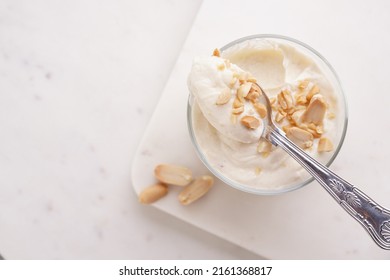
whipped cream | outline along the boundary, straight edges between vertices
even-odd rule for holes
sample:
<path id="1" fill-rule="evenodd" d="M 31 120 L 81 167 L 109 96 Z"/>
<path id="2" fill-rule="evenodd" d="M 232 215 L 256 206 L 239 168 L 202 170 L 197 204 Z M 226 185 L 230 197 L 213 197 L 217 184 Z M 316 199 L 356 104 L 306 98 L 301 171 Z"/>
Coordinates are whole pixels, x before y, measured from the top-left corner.
<path id="1" fill-rule="evenodd" d="M 193 64 L 191 72 L 188 81 L 188 86 L 191 93 L 196 99 L 203 114 L 210 124 L 221 134 L 225 137 L 239 142 L 248 143 L 258 142 L 263 130 L 263 124 L 261 123 L 260 127 L 249 131 L 245 126 L 231 122 L 232 108 L 236 93 L 239 87 L 239 82 L 238 78 L 233 84 L 234 76 L 245 75 L 251 75 L 244 71 L 236 65 L 232 64 L 228 68 L 224 59 L 214 56 L 210 57 L 203 57 L 195 58 Z M 232 96 L 227 103 L 222 106 L 215 103 L 218 97 L 224 90 L 229 90 Z M 255 110 L 249 106 L 244 106 L 244 112 L 241 114 L 251 116 L 256 115 Z M 247 103 L 250 101 L 244 101 Z"/>
<path id="2" fill-rule="evenodd" d="M 219 172 L 233 184 L 237 184 L 250 188 L 268 191 L 285 189 L 309 179 L 309 174 L 293 159 L 279 147 L 272 147 L 272 151 L 264 156 L 258 152 L 260 137 L 264 128 L 262 124 L 258 129 L 251 130 L 242 125 L 230 122 L 232 103 L 239 84 L 232 86 L 232 97 L 227 104 L 222 106 L 214 103 L 218 96 L 224 89 L 230 85 L 235 72 L 244 73 L 254 76 L 270 98 L 275 97 L 283 90 L 288 90 L 294 93 L 298 92 L 301 81 L 307 80 L 319 87 L 321 95 L 327 102 L 327 115 L 324 119 L 322 136 L 330 140 L 336 148 L 340 141 L 342 132 L 344 112 L 338 99 L 341 93 L 335 87 L 336 82 L 329 77 L 329 72 L 318 64 L 309 54 L 299 51 L 287 42 L 275 40 L 261 39 L 252 39 L 233 46 L 225 50 L 220 57 L 205 57 L 195 59 L 188 79 L 189 90 L 194 97 L 192 108 L 192 125 L 195 138 L 201 152 L 211 167 Z M 317 152 L 319 138 L 313 140 L 313 145 L 304 151 L 324 164 L 329 162 L 334 152 Z M 243 115 L 256 115 L 251 106 L 246 106 Z M 276 124 L 281 127 L 289 125 L 286 119 Z M 225 61 L 231 62 L 230 69 L 221 66 Z M 273 117 L 278 113 L 273 111 Z"/>

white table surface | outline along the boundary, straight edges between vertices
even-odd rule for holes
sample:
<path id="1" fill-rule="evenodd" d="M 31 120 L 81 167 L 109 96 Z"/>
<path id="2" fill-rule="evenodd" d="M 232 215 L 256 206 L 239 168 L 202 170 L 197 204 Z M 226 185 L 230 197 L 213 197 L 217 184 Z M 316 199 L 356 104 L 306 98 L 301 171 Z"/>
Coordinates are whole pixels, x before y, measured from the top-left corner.
<path id="1" fill-rule="evenodd" d="M 150 207 L 139 205 L 131 184 L 131 165 L 135 152 L 202 1 L 157 0 L 137 1 L 116 0 L 42 1 L 1 0 L 0 6 L 0 254 L 9 259 L 203 259 L 262 258 L 241 248 Z M 388 58 L 375 52 L 375 44 L 390 45 L 390 40 L 386 37 L 380 42 L 369 42 L 370 33 L 377 30 L 356 30 L 348 15 L 355 12 L 346 1 L 335 1 L 335 12 L 346 14 L 346 24 L 334 34 L 329 34 L 329 30 L 335 30 L 331 20 L 332 11 L 325 11 L 330 20 L 325 19 L 320 9 L 303 10 L 307 13 L 319 13 L 320 31 L 318 36 L 328 36 L 330 41 L 345 33 L 346 40 L 341 43 L 339 54 L 323 53 L 335 66 L 347 92 L 360 94 L 374 88 L 376 93 L 386 90 Z M 365 103 L 350 100 L 350 130 L 356 131 L 369 122 L 357 123 L 353 121 L 359 113 L 376 114 L 378 109 L 380 121 L 372 125 L 373 129 L 386 128 L 382 138 L 363 137 L 358 139 L 346 139 L 345 146 L 339 156 L 350 163 L 349 169 L 344 169 L 344 174 L 354 176 L 362 186 L 370 183 L 370 177 L 375 176 L 377 182 L 383 184 L 389 183 L 380 168 L 389 157 L 389 150 L 383 150 L 390 136 L 388 123 L 383 120 L 387 116 L 382 112 L 389 103 L 389 95 L 380 95 L 382 102 L 374 102 L 371 98 Z M 386 1 L 361 1 L 354 6 L 377 20 L 378 30 L 385 30 L 390 6 Z M 364 50 L 365 63 L 370 57 L 372 64 L 360 63 L 359 57 L 348 55 L 350 49 L 352 54 L 356 43 Z M 287 19 L 290 23 L 290 36 L 305 39 L 304 32 L 314 32 L 312 28 L 296 31 L 291 24 L 292 17 Z M 359 151 L 373 162 L 359 163 Z M 342 53 L 357 60 L 345 62 Z M 253 2 L 254 8 L 261 8 L 261 1 Z M 307 42 L 317 49 L 319 41 Z M 358 79 L 350 80 L 352 70 Z M 335 170 L 342 169 L 335 161 Z M 270 33 L 281 31 L 270 28 Z M 375 197 L 375 188 L 370 193 Z"/>
<path id="2" fill-rule="evenodd" d="M 55 1 L 42 1 L 1 0 L 0 6 L 0 254 L 9 259 L 204 259 L 259 258 L 251 253 L 152 208 L 138 204 L 130 179 L 132 159 L 164 86 L 198 10 L 201 4 L 200 0 L 95 1 L 91 0 Z"/>

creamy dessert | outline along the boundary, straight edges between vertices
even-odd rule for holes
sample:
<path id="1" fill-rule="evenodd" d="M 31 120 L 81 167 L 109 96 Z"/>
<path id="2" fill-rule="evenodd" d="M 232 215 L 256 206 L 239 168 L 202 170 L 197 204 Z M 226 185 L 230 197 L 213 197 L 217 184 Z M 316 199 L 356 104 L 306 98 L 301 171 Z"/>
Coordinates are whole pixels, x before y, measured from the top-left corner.
<path id="1" fill-rule="evenodd" d="M 325 164 L 331 159 L 341 139 L 344 113 L 339 98 L 341 94 L 339 87 L 326 69 L 321 68 L 317 61 L 308 54 L 301 51 L 287 41 L 267 39 L 254 39 L 241 42 L 226 49 L 220 54 L 218 50 L 210 57 L 195 57 L 188 81 L 188 86 L 193 99 L 191 115 L 193 133 L 201 155 L 210 167 L 221 174 L 224 179 L 233 185 L 237 184 L 244 187 L 268 191 L 282 190 L 301 183 L 308 179 L 309 175 L 299 164 L 280 148 L 272 146 L 269 142 L 261 137 L 264 127 L 264 118 L 267 112 L 265 106 L 258 100 L 262 92 L 256 83 L 260 85 L 270 99 L 272 106 L 272 118 L 291 140 L 316 159 Z"/>
<path id="2" fill-rule="evenodd" d="M 257 142 L 261 136 L 263 128 L 262 122 L 258 121 L 258 125 L 254 128 L 248 130 L 246 125 L 237 125 L 238 116 L 252 116 L 256 115 L 252 107 L 243 105 L 248 98 L 248 94 L 255 85 L 249 81 L 251 78 L 254 83 L 255 80 L 249 73 L 241 69 L 236 65 L 229 63 L 229 61 L 216 56 L 211 57 L 200 57 L 195 59 L 193 65 L 189 78 L 189 84 L 190 90 L 196 98 L 196 100 L 204 116 L 211 125 L 221 134 L 225 137 L 238 142 L 247 143 Z M 254 89 L 251 91 L 260 94 L 260 89 Z"/>

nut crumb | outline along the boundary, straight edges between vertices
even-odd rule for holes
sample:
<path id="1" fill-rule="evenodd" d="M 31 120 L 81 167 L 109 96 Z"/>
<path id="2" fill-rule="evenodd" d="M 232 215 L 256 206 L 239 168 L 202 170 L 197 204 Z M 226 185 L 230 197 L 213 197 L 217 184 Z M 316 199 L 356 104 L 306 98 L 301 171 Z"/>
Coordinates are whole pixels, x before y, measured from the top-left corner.
<path id="1" fill-rule="evenodd" d="M 263 139 L 261 139 L 258 144 L 257 148 L 257 152 L 262 153 L 260 154 L 267 153 L 271 152 L 272 148 L 272 144 L 268 141 Z"/>
<path id="2" fill-rule="evenodd" d="M 224 61 L 227 69 L 228 67 L 228 69 L 231 68 L 231 63 L 228 59 L 224 59 Z"/>
<path id="3" fill-rule="evenodd" d="M 256 83 L 257 81 L 255 77 L 251 76 L 247 78 L 247 82 Z"/>
<path id="4" fill-rule="evenodd" d="M 306 97 L 307 101 L 310 101 L 314 95 L 318 94 L 320 91 L 319 87 L 316 85 L 314 85 L 310 90 L 307 95 Z"/>
<path id="5" fill-rule="evenodd" d="M 251 90 L 251 91 L 255 91 L 259 93 L 260 97 L 262 95 L 262 91 L 258 84 L 254 83 L 252 83 Z"/>
<path id="6" fill-rule="evenodd" d="M 330 119 L 330 120 L 335 118 L 336 117 L 335 113 L 331 112 L 330 111 L 327 115 L 327 118 Z"/>
<path id="7" fill-rule="evenodd" d="M 297 96 L 296 99 L 296 103 L 300 105 L 305 105 L 307 104 L 307 100 L 306 96 L 302 94 L 302 95 Z"/>
<path id="8" fill-rule="evenodd" d="M 286 125 L 282 127 L 282 130 L 285 132 L 283 133 L 287 133 L 288 130 L 294 126 L 291 125 Z"/>
<path id="9" fill-rule="evenodd" d="M 298 88 L 301 89 L 306 89 L 307 85 L 308 87 L 309 81 L 307 80 L 303 80 L 299 82 Z"/>
<path id="10" fill-rule="evenodd" d="M 284 114 L 278 111 L 275 116 L 275 120 L 277 123 L 281 123 L 284 118 L 285 118 L 286 114 Z"/>
<path id="11" fill-rule="evenodd" d="M 252 83 L 246 82 L 248 83 L 244 83 L 238 88 L 237 93 L 238 96 L 243 96 L 241 97 L 246 98 L 251 89 L 252 85 Z"/>
<path id="12" fill-rule="evenodd" d="M 277 99 L 279 104 L 282 110 L 283 108 L 284 112 L 293 107 L 293 101 L 291 93 L 289 90 L 285 89 L 286 90 L 282 90 L 277 96 Z"/>
<path id="13" fill-rule="evenodd" d="M 253 102 L 256 102 L 260 95 L 260 92 L 253 90 L 252 90 L 246 95 L 245 99 L 249 100 Z"/>
<path id="14" fill-rule="evenodd" d="M 231 114 L 231 123 L 235 125 L 236 123 L 237 125 L 237 115 L 235 114 Z"/>
<path id="15" fill-rule="evenodd" d="M 325 137 L 321 137 L 318 144 L 318 152 L 328 152 L 333 151 L 333 144 L 330 139 L 329 139 Z"/>
<path id="16" fill-rule="evenodd" d="M 244 104 L 236 97 L 234 101 L 233 102 L 232 106 L 234 107 L 232 108 L 238 108 L 244 106 Z"/>
<path id="17" fill-rule="evenodd" d="M 218 66 L 217 64 L 217 68 L 220 72 L 221 71 L 225 70 L 225 64 L 219 64 Z"/>
<path id="18" fill-rule="evenodd" d="M 238 80 L 236 77 L 232 77 L 231 81 L 229 83 L 229 87 L 232 88 L 235 86 Z"/>
<path id="19" fill-rule="evenodd" d="M 249 74 L 247 72 L 242 72 L 238 74 L 238 78 L 241 84 L 247 83 L 245 82 L 247 81 Z"/>
<path id="20" fill-rule="evenodd" d="M 220 57 L 220 51 L 217 47 L 216 49 L 214 49 L 212 56 Z"/>
<path id="21" fill-rule="evenodd" d="M 257 103 L 257 102 L 253 104 L 254 107 L 261 118 L 265 118 L 267 115 L 267 110 L 265 105 L 261 103 Z"/>
<path id="22" fill-rule="evenodd" d="M 244 112 L 244 106 L 240 106 L 242 107 L 234 108 L 232 110 L 232 114 L 236 114 L 236 115 L 240 114 Z"/>

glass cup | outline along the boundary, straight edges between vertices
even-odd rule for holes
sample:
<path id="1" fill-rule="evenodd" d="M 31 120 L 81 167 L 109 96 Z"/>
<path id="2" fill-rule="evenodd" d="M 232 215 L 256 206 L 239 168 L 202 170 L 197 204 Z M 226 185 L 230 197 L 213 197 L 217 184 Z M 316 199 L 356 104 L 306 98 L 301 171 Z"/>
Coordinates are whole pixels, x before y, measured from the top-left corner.
<path id="1" fill-rule="evenodd" d="M 225 52 L 228 52 L 242 43 L 249 43 L 254 40 L 266 40 L 269 42 L 282 43 L 292 47 L 309 57 L 315 62 L 327 79 L 332 85 L 334 90 L 334 94 L 337 99 L 339 119 L 339 123 L 336 129 L 336 135 L 337 141 L 334 145 L 334 149 L 331 155 L 325 164 L 329 167 L 338 154 L 342 146 L 346 133 L 348 120 L 347 105 L 346 99 L 339 80 L 335 71 L 328 61 L 324 57 L 311 47 L 295 39 L 278 35 L 263 34 L 259 35 L 254 35 L 238 39 L 220 48 L 222 58 Z M 310 177 L 299 182 L 296 182 L 279 187 L 271 188 L 266 187 L 262 188 L 237 181 L 231 178 L 221 170 L 210 164 L 208 157 L 203 148 L 199 143 L 196 134 L 194 123 L 194 109 L 196 106 L 196 101 L 190 92 L 188 103 L 187 112 L 187 120 L 190 136 L 197 153 L 203 163 L 215 176 L 228 185 L 239 190 L 259 195 L 274 195 L 283 193 L 298 189 L 312 182 L 314 178 Z"/>

